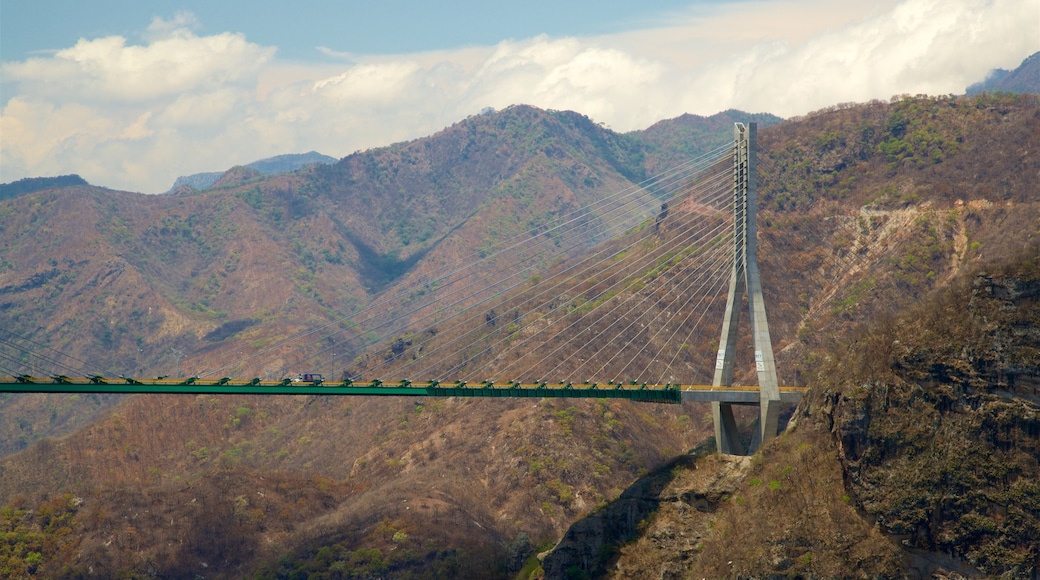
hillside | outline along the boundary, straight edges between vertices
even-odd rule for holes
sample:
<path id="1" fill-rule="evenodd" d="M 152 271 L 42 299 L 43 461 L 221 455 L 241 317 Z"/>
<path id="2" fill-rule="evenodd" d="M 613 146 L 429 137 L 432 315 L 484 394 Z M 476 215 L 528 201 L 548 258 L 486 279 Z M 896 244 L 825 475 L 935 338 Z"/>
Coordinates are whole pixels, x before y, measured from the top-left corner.
<path id="1" fill-rule="evenodd" d="M 883 319 L 830 353 L 788 432 L 751 461 L 708 455 L 690 455 L 655 476 L 658 485 L 645 488 L 641 499 L 655 508 L 635 521 L 611 528 L 615 543 L 589 546 L 586 521 L 578 522 L 546 562 L 547 577 L 559 577 L 573 565 L 597 576 L 604 574 L 622 578 L 796 576 L 854 577 L 990 577 L 1031 578 L 1040 573 L 1040 385 L 1040 245 L 1032 244 L 1026 253 L 960 274 L 947 289 L 897 318 Z M 606 554 L 597 567 L 583 565 L 582 554 Z M 615 507 L 608 504 L 597 518 L 608 520 Z"/>
<path id="2" fill-rule="evenodd" d="M 427 139 L 348 157 L 335 166 L 317 166 L 301 173 L 268 178 L 239 171 L 229 172 L 214 190 L 193 195 L 145 196 L 83 187 L 41 192 L 9 201 L 3 208 L 2 238 L 6 265 L 0 273 L 5 328 L 82 360 L 91 360 L 104 374 L 196 371 L 206 365 L 177 359 L 177 354 L 233 350 L 222 343 L 232 329 L 257 331 L 261 325 L 267 341 L 276 339 L 286 326 L 292 328 L 349 314 L 403 275 L 427 268 L 446 267 L 485 240 L 484 225 L 508 209 L 513 221 L 544 221 L 561 208 L 581 203 L 628 182 L 617 170 L 639 171 L 638 159 L 621 163 L 624 141 L 582 118 L 517 108 L 491 116 L 474 118 Z M 58 328 L 74 329 L 102 340 L 75 340 L 71 332 L 55 343 L 52 338 Z M 554 176 L 561 166 L 581 179 L 568 183 Z M 533 204 L 523 197 L 534 191 L 545 191 Z M 249 368 L 241 372 L 262 375 L 271 369 Z"/>
<path id="3" fill-rule="evenodd" d="M 761 185 L 760 256 L 770 323 L 782 381 L 799 385 L 820 355 L 857 326 L 925 299 L 974 263 L 1007 255 L 1037 238 L 1038 194 L 1033 175 L 1040 167 L 1031 153 L 1040 125 L 1032 98 L 986 97 L 974 99 L 920 98 L 836 108 L 761 131 L 760 180 Z M 557 283 L 554 271 L 568 272 L 573 261 L 563 261 L 556 270 L 546 270 L 541 283 L 559 285 L 550 298 L 534 304 L 526 299 L 535 289 L 525 289 L 488 309 L 510 314 L 529 350 L 489 350 L 468 364 L 484 369 L 488 376 L 520 366 L 517 360 L 541 361 L 549 369 L 568 363 L 561 358 L 598 344 L 565 344 L 562 338 L 530 339 L 536 320 L 552 309 L 569 321 L 609 295 L 616 301 L 631 299 L 666 309 L 673 304 L 688 304 L 693 288 L 682 267 L 668 267 L 661 277 L 690 284 L 689 289 L 639 284 L 633 293 L 615 286 L 620 274 L 604 269 Z M 625 247 L 626 259 L 643 256 L 646 280 L 667 256 L 690 214 L 680 211 L 656 233 L 641 229 L 630 235 L 646 237 L 639 245 L 624 236 L 603 246 L 605 256 Z M 684 375 L 704 380 L 714 358 L 717 338 L 714 331 L 697 335 L 685 355 Z M 588 321 L 590 336 L 613 324 L 642 329 L 650 320 L 640 310 L 619 321 L 617 311 L 604 307 L 601 322 Z M 454 334 L 441 332 L 398 353 L 406 359 L 454 339 Z M 492 336 L 503 331 L 478 316 L 463 333 Z M 655 339 L 634 332 L 619 339 L 645 345 Z M 442 368 L 455 366 L 455 359 L 437 360 Z M 651 361 L 634 361 L 636 367 L 647 366 Z M 658 352 L 652 347 L 634 355 Z M 747 372 L 740 380 L 755 380 Z"/>
<path id="4" fill-rule="evenodd" d="M 773 473 L 718 460 L 693 460 L 699 472 L 689 476 L 687 458 L 668 464 L 702 441 L 711 430 L 708 407 L 553 402 L 258 397 L 128 397 L 91 424 L 63 437 L 44 440 L 0 462 L 2 524 L 32 540 L 4 547 L 9 570 L 72 577 L 91 568 L 104 574 L 270 578 L 310 572 L 359 576 L 429 576 L 503 577 L 520 570 L 534 552 L 554 544 L 571 524 L 600 504 L 669 489 L 668 484 L 694 484 L 712 505 L 736 485 L 772 492 Z M 290 175 L 263 177 L 249 172 L 229 171 L 221 185 L 197 194 L 150 197 L 85 188 L 39 192 L 2 203 L 4 252 L 12 258 L 0 276 L 5 327 L 114 373 L 185 373 L 241 360 L 228 371 L 240 375 L 277 376 L 299 365 L 289 351 L 270 351 L 263 364 L 242 354 L 256 352 L 299 330 L 332 321 L 509 237 L 530 223 L 552 223 L 564 212 L 639 180 L 674 154 L 636 134 L 617 135 L 574 113 L 547 113 L 526 106 L 471 118 L 427 139 L 353 156 Z M 921 98 L 834 108 L 760 130 L 761 259 L 775 347 L 786 382 L 812 382 L 814 394 L 836 388 L 816 377 L 859 382 L 856 375 L 824 366 L 835 344 L 852 338 L 855 327 L 928 298 L 981 263 L 1012 254 L 1040 238 L 1040 195 L 1030 177 L 1040 170 L 1031 153 L 1040 133 L 1040 104 L 1028 97 Z M 661 228 L 652 228 L 659 201 L 648 194 L 643 228 L 636 227 L 607 245 L 639 240 L 641 253 L 664 247 L 679 231 L 680 209 Z M 798 441 L 813 486 L 844 485 L 841 468 L 816 440 Z M 870 542 L 887 545 L 882 532 L 863 531 L 865 554 L 881 554 L 877 567 L 904 565 L 901 554 L 866 550 Z M 545 279 L 600 239 L 589 239 L 571 253 L 545 261 Z M 711 334 L 689 352 L 691 370 L 711 362 Z M 609 276 L 592 271 L 569 290 L 571 299 Z M 320 370 L 335 377 L 354 364 L 353 355 Z M 822 411 L 799 410 L 797 435 Z M 660 293 L 657 307 L 671 308 L 683 293 Z M 747 570 L 761 569 L 755 552 L 740 560 Z M 78 340 L 70 330 L 105 339 L 107 344 Z M 47 422 L 47 413 L 26 416 L 28 425 Z M 570 308 L 546 314 L 546 322 L 564 318 Z M 867 474 L 863 497 L 881 472 Z M 501 262 L 473 276 L 495 276 Z M 645 487 L 623 491 L 645 474 Z M 376 345 L 370 354 L 380 357 L 388 345 Z"/>
<path id="5" fill-rule="evenodd" d="M 312 370 L 339 377 L 365 344 L 345 321 L 380 296 L 396 296 L 419 281 L 463 263 L 479 251 L 532 228 L 548 227 L 568 211 L 586 206 L 643 178 L 646 153 L 636 138 L 614 134 L 580 115 L 516 107 L 495 114 L 473 117 L 428 138 L 353 155 L 334 165 L 318 165 L 293 174 L 266 177 L 241 167 L 229 171 L 209 191 L 168 196 L 149 196 L 85 187 L 41 191 L 0 205 L 0 248 L 5 257 L 0 272 L 0 327 L 65 354 L 62 372 L 139 375 L 188 375 L 229 364 L 228 375 L 276 378 Z M 342 332 L 335 339 L 339 354 L 316 369 L 307 356 L 327 349 L 329 344 L 311 345 L 310 350 L 266 352 L 264 359 L 248 357 L 286 338 L 334 322 Z M 0 449 L 9 451 L 52 432 L 46 425 L 65 425 L 63 406 L 45 403 L 37 421 L 24 411 L 24 421 L 6 423 Z M 576 251 L 602 240 L 604 230 L 591 227 Z M 494 280 L 497 268 L 487 262 L 478 276 Z M 659 202 L 647 193 L 641 203 L 650 214 Z M 550 247 L 540 261 L 548 263 L 557 249 Z"/>

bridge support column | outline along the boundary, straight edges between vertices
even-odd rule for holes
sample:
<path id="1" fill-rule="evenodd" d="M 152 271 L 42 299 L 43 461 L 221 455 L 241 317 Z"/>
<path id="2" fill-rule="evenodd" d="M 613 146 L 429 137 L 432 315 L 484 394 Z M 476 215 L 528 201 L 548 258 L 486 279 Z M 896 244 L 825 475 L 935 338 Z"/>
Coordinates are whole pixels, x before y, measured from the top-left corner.
<path id="1" fill-rule="evenodd" d="M 760 410 L 759 431 L 752 439 L 751 452 L 775 437 L 778 430 L 780 399 L 778 382 L 757 264 L 757 149 L 756 145 L 757 125 L 751 122 L 747 127 L 737 122 L 734 128 L 734 257 L 726 309 L 717 356 L 713 386 L 733 386 L 733 363 L 742 304 L 746 295 L 750 315 L 760 395 Z M 744 454 L 731 404 L 715 402 L 713 408 L 717 449 L 720 453 Z"/>
<path id="2" fill-rule="evenodd" d="M 740 455 L 744 454 L 743 449 L 733 411 L 733 405 L 729 403 L 723 403 L 715 401 L 712 405 L 714 423 L 715 437 L 718 452 L 723 454 Z"/>

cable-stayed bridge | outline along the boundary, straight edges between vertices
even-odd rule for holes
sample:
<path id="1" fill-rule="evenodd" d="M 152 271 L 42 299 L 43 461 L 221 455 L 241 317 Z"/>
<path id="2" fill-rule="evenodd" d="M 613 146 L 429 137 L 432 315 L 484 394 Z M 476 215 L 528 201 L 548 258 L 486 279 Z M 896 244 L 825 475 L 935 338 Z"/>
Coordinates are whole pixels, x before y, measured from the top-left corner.
<path id="1" fill-rule="evenodd" d="M 728 453 L 742 453 L 732 405 L 759 405 L 761 413 L 753 446 L 776 435 L 780 405 L 799 401 L 804 388 L 779 386 L 758 272 L 756 233 L 757 176 L 756 126 L 736 124 L 732 143 L 592 204 L 507 231 L 490 231 L 488 247 L 445 271 L 420 275 L 406 289 L 382 297 L 364 309 L 352 311 L 214 369 L 201 369 L 187 378 L 112 376 L 89 371 L 89 365 L 11 338 L 0 338 L 11 349 L 0 351 L 0 392 L 127 393 L 590 398 L 672 403 L 712 401 L 719 450 Z M 282 367 L 251 379 L 232 379 L 253 360 L 280 359 Z M 745 372 L 741 373 L 741 313 L 748 309 L 751 329 Z M 51 372 L 36 373 L 12 350 L 33 350 L 32 368 L 49 367 Z M 734 386 L 737 375 L 745 382 L 756 376 L 758 386 Z"/>

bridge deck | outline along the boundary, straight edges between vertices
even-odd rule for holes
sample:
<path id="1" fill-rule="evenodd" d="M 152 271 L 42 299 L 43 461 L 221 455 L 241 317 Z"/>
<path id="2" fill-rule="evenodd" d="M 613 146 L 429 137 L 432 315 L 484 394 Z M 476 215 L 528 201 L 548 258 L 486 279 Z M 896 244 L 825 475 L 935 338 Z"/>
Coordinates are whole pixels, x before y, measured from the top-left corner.
<path id="1" fill-rule="evenodd" d="M 703 385 L 610 383 L 596 384 L 495 382 L 489 381 L 472 384 L 463 382 L 443 383 L 436 381 L 399 381 L 388 383 L 379 380 L 363 381 L 310 382 L 251 380 L 185 378 L 181 379 L 159 378 L 154 379 L 90 377 L 82 378 L 62 376 L 40 377 L 22 375 L 14 377 L 0 377 L 0 392 L 21 393 L 83 393 L 158 394 L 318 395 L 375 396 L 491 397 L 514 398 L 572 398 L 625 399 L 643 402 L 677 403 L 691 401 L 714 401 L 751 404 L 759 403 L 758 387 L 739 387 L 717 388 Z M 794 403 L 800 400 L 805 387 L 781 387 L 781 401 Z"/>

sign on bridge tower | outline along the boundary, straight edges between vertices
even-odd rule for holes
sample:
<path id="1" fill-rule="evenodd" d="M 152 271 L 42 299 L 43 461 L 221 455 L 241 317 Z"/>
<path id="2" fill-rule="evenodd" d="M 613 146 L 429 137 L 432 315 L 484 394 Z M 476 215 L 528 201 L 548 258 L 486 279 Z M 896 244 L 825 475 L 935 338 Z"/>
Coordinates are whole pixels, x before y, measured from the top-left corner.
<path id="1" fill-rule="evenodd" d="M 734 253 L 727 303 L 713 380 L 713 387 L 729 387 L 733 385 L 734 360 L 739 322 L 743 302 L 746 295 L 750 315 L 760 395 L 760 415 L 759 428 L 754 434 L 749 451 L 754 451 L 777 434 L 781 399 L 757 264 L 756 225 L 757 202 L 756 147 L 757 125 L 752 122 L 746 126 L 737 122 L 734 127 L 734 165 L 733 169 L 734 219 Z M 716 442 L 719 453 L 744 454 L 745 450 L 740 440 L 733 412 L 733 403 L 712 402 Z"/>

